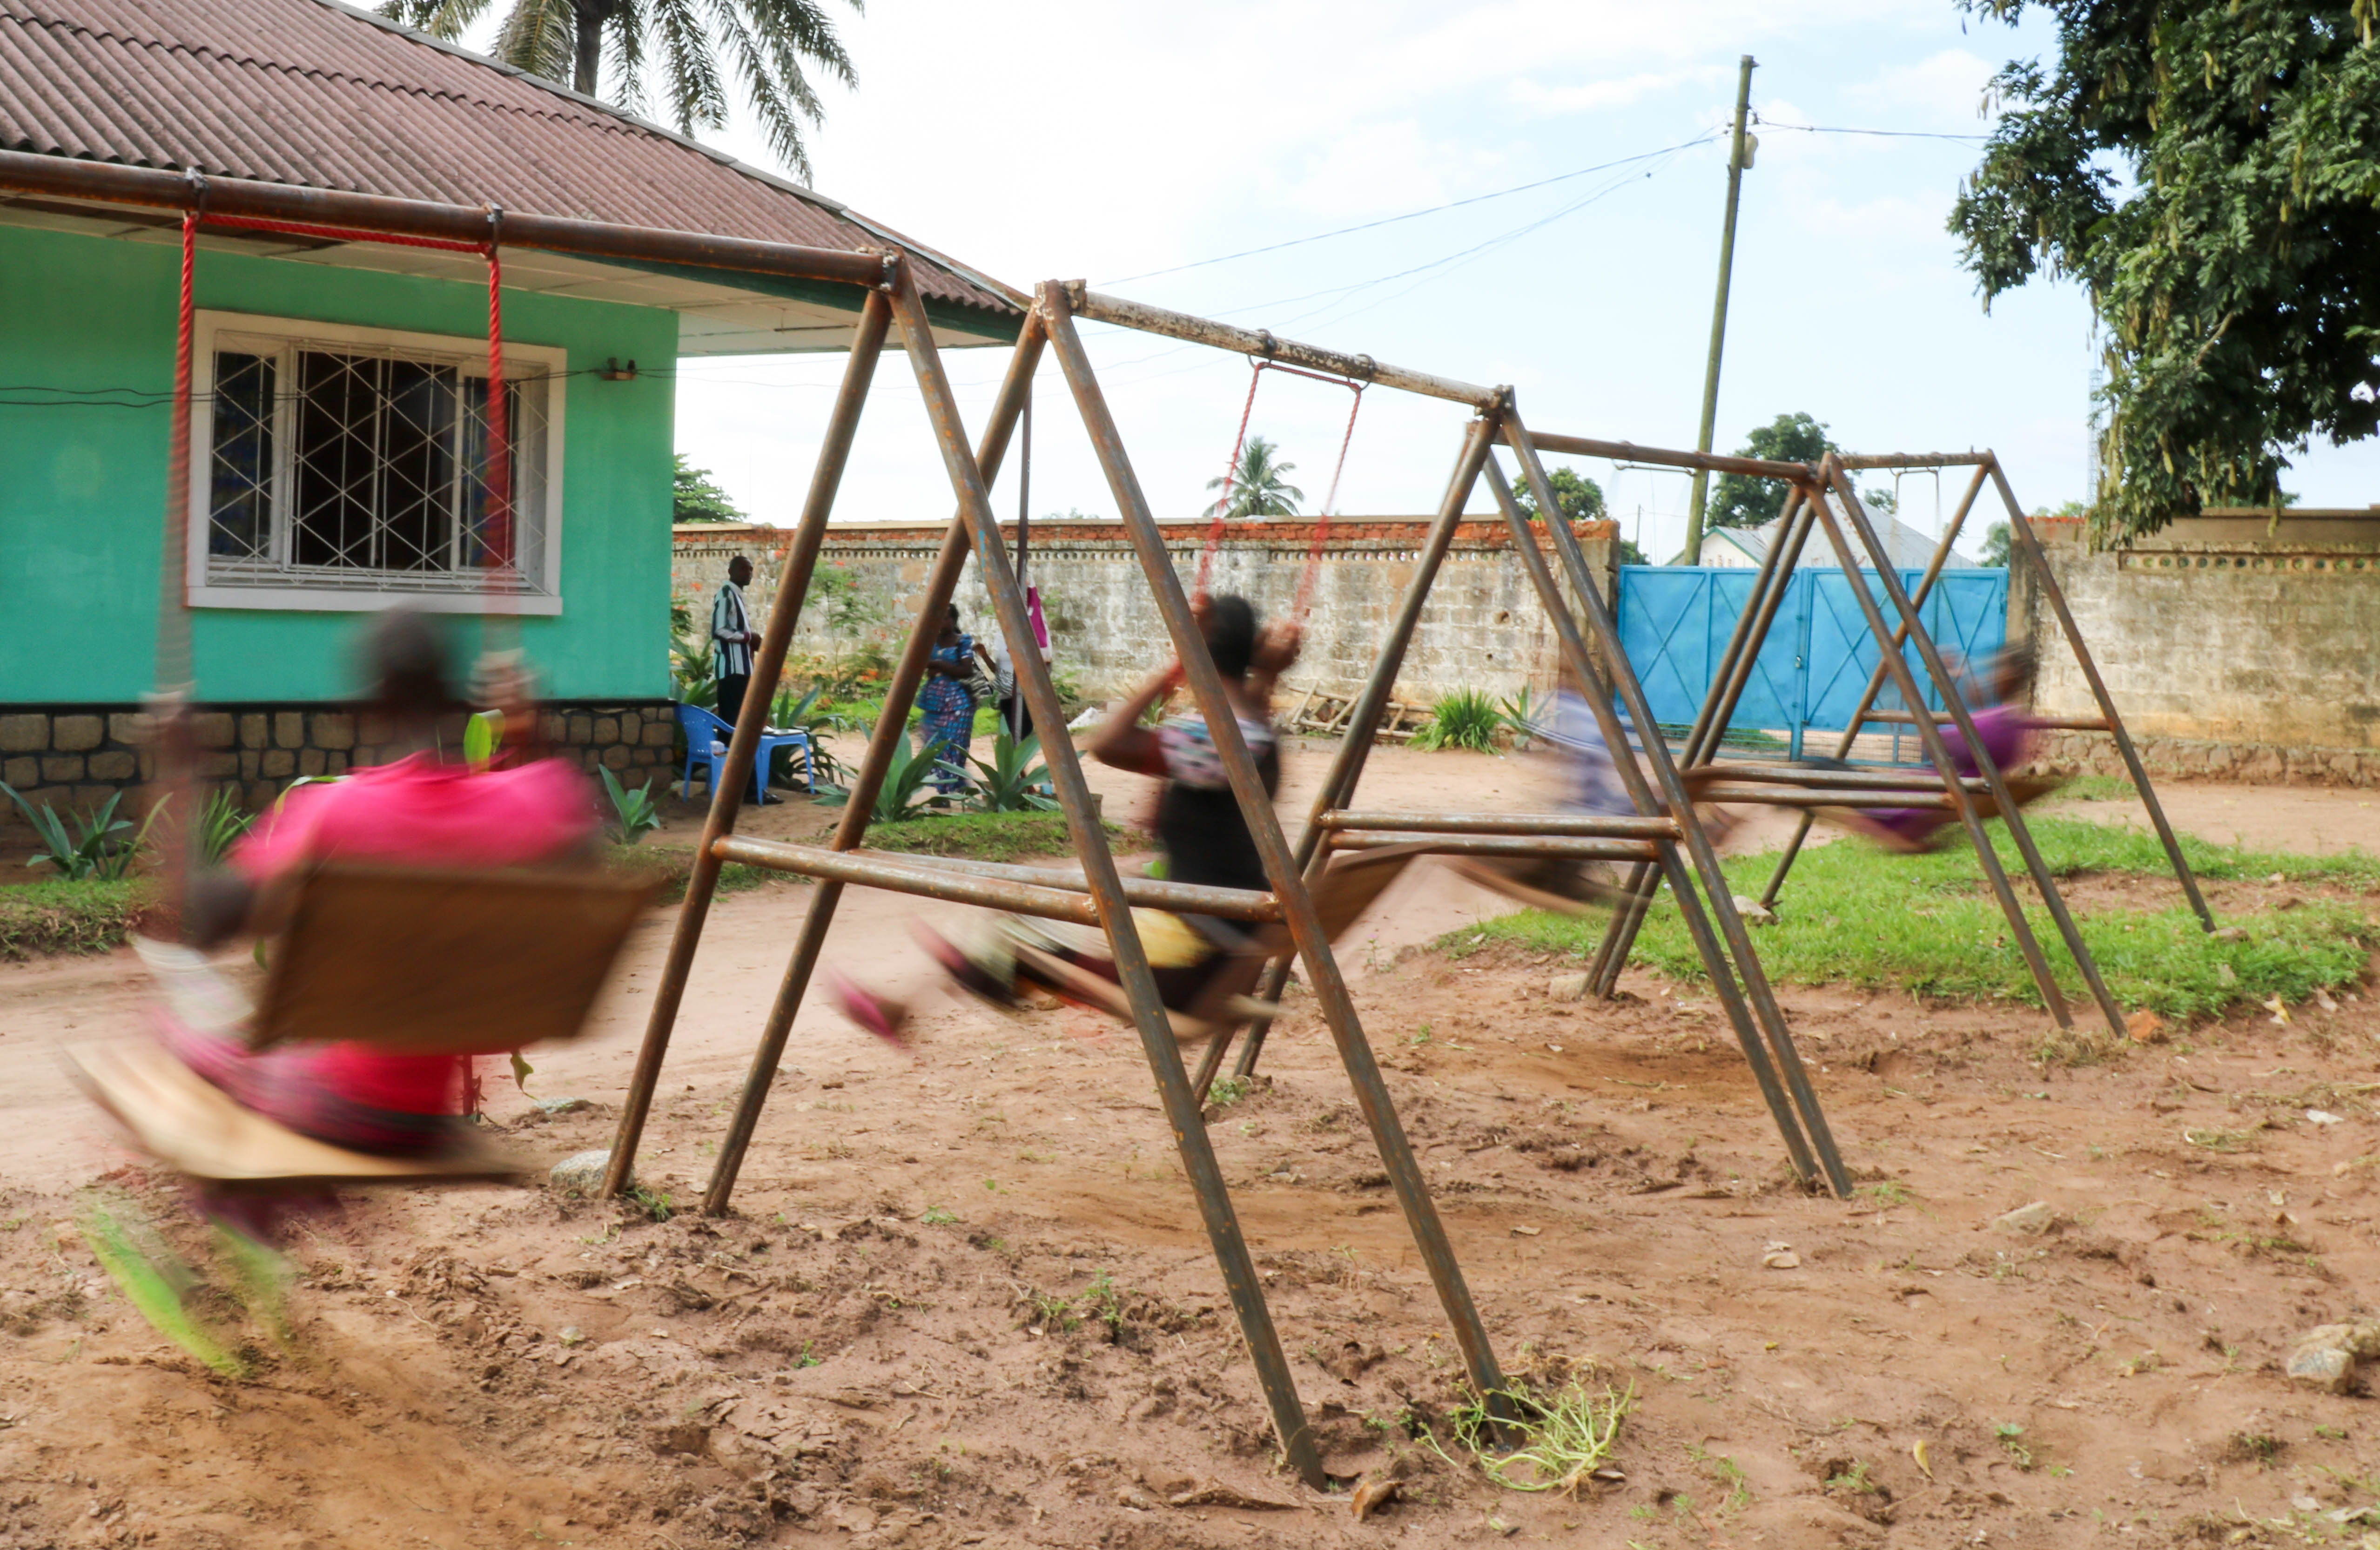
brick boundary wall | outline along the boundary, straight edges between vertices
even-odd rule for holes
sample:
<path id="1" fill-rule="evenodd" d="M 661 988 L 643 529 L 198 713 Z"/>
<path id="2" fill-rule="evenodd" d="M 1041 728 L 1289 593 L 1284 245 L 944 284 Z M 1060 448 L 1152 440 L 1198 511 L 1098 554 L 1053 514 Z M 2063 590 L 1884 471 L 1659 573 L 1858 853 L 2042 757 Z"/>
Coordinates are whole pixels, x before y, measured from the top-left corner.
<path id="1" fill-rule="evenodd" d="M 382 761 L 387 729 L 353 702 L 268 702 L 201 706 L 193 714 L 203 784 L 236 790 L 244 805 L 261 809 L 298 775 L 334 775 Z M 119 704 L 0 706 L 0 777 L 37 807 L 44 802 L 62 812 L 95 807 L 120 791 L 134 791 L 155 775 L 140 706 Z M 675 714 L 667 701 L 555 702 L 541 708 L 544 738 L 557 752 L 590 774 L 601 763 L 631 787 L 672 779 Z M 463 719 L 458 716 L 441 733 L 448 747 L 460 747 Z M 23 816 L 9 803 L 0 824 L 21 824 Z"/>
<path id="2" fill-rule="evenodd" d="M 1476 517 L 1461 521 L 1402 667 L 1398 698 L 1424 703 L 1452 689 L 1549 692 L 1559 677 L 1559 644 L 1500 519 Z M 1111 519 L 1038 519 L 1031 525 L 1030 579 L 1041 589 L 1058 667 L 1094 699 L 1123 691 L 1171 653 L 1127 529 Z M 1366 679 L 1433 519 L 1421 517 L 1334 518 L 1323 543 L 1302 657 L 1289 680 L 1346 693 Z M 820 562 L 849 576 L 872 612 L 865 624 L 840 623 L 844 644 L 860 636 L 898 649 L 946 530 L 941 524 L 831 523 Z M 756 567 L 748 601 L 757 618 L 771 607 L 792 531 L 743 524 L 682 524 L 674 531 L 673 592 L 692 609 L 699 630 L 730 557 L 743 553 Z M 1318 525 L 1300 519 L 1232 522 L 1212 566 L 1215 590 L 1243 592 L 1269 618 L 1293 609 Z M 1207 521 L 1169 519 L 1159 524 L 1184 587 L 1193 586 L 1209 529 Z M 1572 525 L 1605 598 L 1616 579 L 1617 524 L 1585 520 Z M 805 608 L 794 652 L 830 654 L 838 648 L 837 602 L 815 602 Z M 956 595 L 969 629 L 980 635 L 991 628 L 989 597 L 971 561 Z M 1014 545 L 1015 524 L 1004 521 L 1002 531 Z"/>
<path id="3" fill-rule="evenodd" d="M 2380 657 L 2370 647 L 2380 628 L 2380 510 L 2288 508 L 2280 512 L 2212 509 L 2114 548 L 2093 549 L 2081 519 L 2034 519 L 2032 524 L 2151 776 L 2277 784 L 2380 787 Z M 2055 716 L 2095 716 L 2096 705 L 2024 562 L 2010 569 L 2010 636 L 2041 644 L 2034 709 Z M 2104 733 L 2045 733 L 2035 763 L 2061 773 L 2124 774 L 2113 739 Z"/>

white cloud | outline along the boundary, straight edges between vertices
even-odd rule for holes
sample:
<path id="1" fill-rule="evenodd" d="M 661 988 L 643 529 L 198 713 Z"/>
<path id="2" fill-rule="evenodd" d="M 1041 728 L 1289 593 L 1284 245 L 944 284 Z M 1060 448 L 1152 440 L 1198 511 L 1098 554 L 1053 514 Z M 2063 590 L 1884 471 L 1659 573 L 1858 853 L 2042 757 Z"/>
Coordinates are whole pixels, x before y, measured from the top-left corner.
<path id="1" fill-rule="evenodd" d="M 1912 64 L 1887 67 L 1870 81 L 1847 89 L 1847 100 L 1894 114 L 1897 120 L 1923 119 L 1923 126 L 1902 122 L 1900 127 L 1939 128 L 1953 132 L 1984 132 L 1989 126 L 1979 115 L 1985 89 L 1999 65 L 1964 48 L 1949 48 Z"/>

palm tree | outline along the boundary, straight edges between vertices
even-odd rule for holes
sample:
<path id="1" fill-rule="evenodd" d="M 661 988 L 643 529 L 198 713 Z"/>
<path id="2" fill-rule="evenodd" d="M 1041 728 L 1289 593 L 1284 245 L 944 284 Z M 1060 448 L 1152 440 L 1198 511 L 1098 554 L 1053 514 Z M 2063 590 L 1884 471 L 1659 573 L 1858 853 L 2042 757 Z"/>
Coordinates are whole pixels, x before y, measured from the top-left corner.
<path id="1" fill-rule="evenodd" d="M 1234 472 L 1230 478 L 1219 477 L 1208 482 L 1207 488 L 1226 491 L 1208 513 L 1235 519 L 1297 516 L 1297 502 L 1303 499 L 1302 490 L 1286 482 L 1282 476 L 1295 469 L 1294 463 L 1275 461 L 1279 448 L 1259 434 L 1247 440 Z"/>
<path id="2" fill-rule="evenodd" d="M 647 64 L 656 66 L 655 89 L 681 134 L 727 127 L 729 102 L 722 73 L 722 54 L 781 162 L 802 178 L 811 175 L 801 126 L 820 122 L 823 109 L 803 67 L 806 58 L 847 87 L 856 80 L 849 59 L 820 0 L 510 0 L 493 50 L 495 58 L 639 114 L 647 111 Z M 452 42 L 487 12 L 495 0 L 384 0 L 381 15 Z M 601 92 L 601 68 L 608 51 L 617 79 L 611 92 Z M 864 0 L 849 0 L 856 12 Z"/>

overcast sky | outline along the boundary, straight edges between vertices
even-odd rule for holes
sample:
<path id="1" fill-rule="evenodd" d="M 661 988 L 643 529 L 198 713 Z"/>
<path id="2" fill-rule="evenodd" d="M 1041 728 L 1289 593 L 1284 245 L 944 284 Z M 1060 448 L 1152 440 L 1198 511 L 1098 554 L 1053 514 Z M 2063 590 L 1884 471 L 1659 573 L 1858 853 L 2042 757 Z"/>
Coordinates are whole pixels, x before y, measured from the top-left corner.
<path id="1" fill-rule="evenodd" d="M 2083 494 L 2092 347 L 2081 292 L 2040 283 L 1984 311 L 1943 223 L 1977 149 L 1977 135 L 1983 86 L 1999 62 L 2046 48 L 2047 31 L 1970 20 L 1946 0 L 1513 0 L 1454 6 L 1412 0 L 1220 0 L 1177 6 L 879 0 L 842 23 L 860 78 L 855 92 L 832 92 L 812 146 L 815 187 L 1013 284 L 1078 275 L 1127 296 L 1475 382 L 1513 384 L 1534 426 L 1648 444 L 1692 445 L 1707 342 L 1736 59 L 1753 53 L 1759 148 L 1744 188 L 1717 438 L 1723 450 L 1782 410 L 1808 410 L 1853 450 L 1998 448 L 2029 507 Z M 677 445 L 762 520 L 795 517 L 839 360 L 781 356 L 688 363 L 681 377 Z M 1229 452 L 1249 372 L 1239 357 L 1096 327 L 1086 331 L 1143 483 L 1161 515 L 1195 516 Z M 1367 394 L 1338 505 L 1347 514 L 1416 513 L 1435 506 L 1465 418 L 1458 405 Z M 906 370 L 888 360 L 843 490 L 839 518 L 939 521 L 952 503 Z M 1251 427 L 1281 444 L 1312 505 L 1329 482 L 1348 398 L 1324 384 L 1269 377 Z M 1034 514 L 1115 510 L 1055 375 L 1044 365 L 1032 489 Z M 1683 533 L 1684 480 L 1581 460 L 1648 554 L 1666 559 Z M 2363 505 L 2380 497 L 2380 455 L 2317 448 L 2284 481 L 2311 505 Z M 1682 146 L 1686 148 L 1517 194 L 1234 262 L 1153 273 Z M 980 415 L 1004 362 L 999 351 L 950 356 L 969 415 Z M 1935 482 L 1915 477 L 1901 489 L 1904 516 L 1931 531 Z M 766 165 L 758 140 L 734 131 L 714 141 Z M 1798 131 L 1791 125 L 1903 131 L 1900 138 Z M 1016 504 L 1013 470 L 996 494 L 1004 515 Z"/>

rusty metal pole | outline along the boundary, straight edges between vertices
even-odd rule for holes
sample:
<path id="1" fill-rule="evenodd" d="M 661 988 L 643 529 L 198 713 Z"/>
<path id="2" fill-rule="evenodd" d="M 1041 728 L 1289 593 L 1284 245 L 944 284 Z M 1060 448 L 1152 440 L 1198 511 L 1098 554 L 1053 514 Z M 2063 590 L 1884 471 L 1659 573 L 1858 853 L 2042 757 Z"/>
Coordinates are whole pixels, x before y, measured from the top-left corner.
<path id="1" fill-rule="evenodd" d="M 1852 1187 L 1830 1129 L 1720 865 L 1665 743 L 1657 735 L 1646 738 L 1647 752 L 1670 812 L 1680 824 L 1685 854 L 1709 896 L 1708 909 L 1735 962 L 1744 998 L 1768 1044 L 1834 1193 L 1846 1199 Z M 1557 549 L 1579 594 L 1581 606 L 1602 648 L 1615 663 L 1614 679 L 1633 721 L 1648 727 L 1655 724 L 1641 685 L 1628 663 L 1609 605 L 1594 587 L 1583 554 L 1568 531 L 1556 529 Z M 1550 483 L 1530 436 L 1515 410 L 1506 420 L 1505 435 L 1539 500 L 1550 494 Z M 1691 895 L 1680 898 L 1682 915 L 1693 908 Z"/>
<path id="2" fill-rule="evenodd" d="M 1701 833 L 1667 749 L 1657 736 L 1644 739 L 1645 761 L 1654 765 L 1660 790 L 1648 782 L 1631 748 L 1628 731 L 1613 706 L 1613 687 L 1596 667 L 1587 643 L 1500 469 L 1491 458 L 1485 470 L 1533 584 L 1557 631 L 1568 665 L 1613 753 L 1613 764 L 1639 813 L 1652 817 L 1666 808 L 1683 836 Z M 1827 1131 L 1818 1150 L 1796 1116 L 1797 1095 L 1789 1093 L 1718 938 L 1704 910 L 1676 839 L 1659 840 L 1661 865 L 1687 928 L 1798 1175 L 1806 1181 L 1824 1176 L 1838 1195 L 1847 1195 L 1851 1186 Z M 1614 658 L 1613 677 L 1619 679 L 1632 721 L 1653 725 L 1626 659 L 1617 650 L 1616 631 L 1597 629 Z M 1602 607 L 1581 559 L 1576 585 L 1584 589 L 1589 606 Z M 1738 949 L 1739 962 L 1751 958 L 1748 945 Z M 1803 1117 L 1818 1109 L 1813 1093 Z M 1549 490 L 1538 491 L 1541 504 Z"/>
<path id="3" fill-rule="evenodd" d="M 1192 1094 L 1176 1041 L 1072 741 L 1062 736 L 1044 750 L 1052 783 L 1113 953 L 1113 959 L 1184 1167 L 1265 1393 L 1285 1457 L 1303 1480 L 1318 1488 L 1325 1483 L 1321 1461 L 1208 1134 Z M 922 303 L 905 277 L 894 299 L 927 409 L 962 502 L 999 622 L 1012 641 L 1031 641 L 1029 620 L 976 464 L 967 453 L 955 401 L 932 345 Z M 1035 307 L 1076 397 L 1103 464 L 1115 453 L 1112 425 L 1091 413 L 1098 393 L 1059 287 L 1044 285 Z M 1187 609 L 1154 521 L 1126 511 L 1145 568 L 1159 586 L 1160 613 L 1169 600 Z M 1029 651 L 1018 656 L 1018 680 L 1037 725 L 1061 728 L 1065 721 L 1047 665 Z M 1220 683 L 1194 632 L 1184 651 L 1194 682 L 1220 697 Z M 1282 897 L 1293 927 L 1303 890 Z M 1245 748 L 1233 738 L 1218 738 L 1219 750 L 1236 750 L 1247 764 Z M 1236 728 L 1226 710 L 1223 725 Z"/>
<path id="4" fill-rule="evenodd" d="M 2014 540 L 2032 566 L 2043 594 L 2049 602 L 2111 734 L 2189 902 L 2206 931 L 2216 930 L 2216 920 L 2185 858 L 2149 777 L 2070 609 L 2062 590 L 2048 566 L 2046 556 L 2012 491 L 1996 455 L 1987 452 L 1982 469 L 1987 470 L 2004 503 Z"/>
<path id="5" fill-rule="evenodd" d="M 1775 616 L 1792 580 L 1812 522 L 1801 484 L 1791 487 L 1778 541 L 1764 558 L 1752 592 L 1737 620 L 1685 745 L 1682 768 L 1691 769 L 1714 760 Z M 1622 888 L 1627 897 L 1616 910 L 1588 970 L 1589 984 L 1599 997 L 1610 996 L 1658 889 L 1658 875 L 1649 868 L 1633 868 Z"/>
<path id="6" fill-rule="evenodd" d="M 1926 604 L 1985 482 L 1987 470 L 1980 464 L 1937 546 L 1912 601 L 1921 609 Z M 1840 761 L 1849 756 L 1887 679 L 1887 669 L 1879 661 L 1831 757 Z M 1773 908 L 1786 878 L 1815 822 L 1815 814 L 1804 812 L 1798 821 L 1794 833 L 1785 847 L 1759 901 L 1764 908 Z M 1895 651 L 1902 649 L 1908 638 L 1905 624 L 1894 632 Z"/>
<path id="7" fill-rule="evenodd" d="M 1064 288 L 1050 283 L 1040 287 L 1039 299 L 1061 368 L 1064 372 L 1187 678 L 1254 841 L 1384 1166 L 1463 1353 L 1470 1381 L 1492 1415 L 1503 1420 L 1511 1414 L 1500 1369 L 1336 964 L 1316 908 L 1284 837 L 1220 675 L 1210 657 L 1072 319 Z M 1170 1112 L 1176 1114 L 1187 1157 L 1193 1138 L 1204 1153 L 1206 1132 L 1170 1039 L 1150 1048 Z"/>
<path id="8" fill-rule="evenodd" d="M 1968 751 L 1985 782 L 2047 909 L 2111 1032 L 2120 1036 L 2126 1031 L 2123 1012 L 2107 984 L 2008 787 L 1997 761 L 1983 745 L 1972 715 L 1944 660 L 1889 563 L 1889 554 L 1868 519 L 1848 473 L 1837 464 L 1829 474 L 1861 542 L 1876 559 L 1880 582 L 1910 630 L 1910 637 L 1944 697 L 1947 709 L 1967 744 Z M 1916 725 L 1925 729 L 1937 729 L 1933 717 L 1923 714 L 1923 699 L 1910 701 Z M 1961 787 L 1954 801 L 1972 802 L 1954 768 L 1944 768 L 1945 779 Z"/>
<path id="9" fill-rule="evenodd" d="M 923 591 L 917 619 L 888 686 L 884 703 L 832 841 L 833 850 L 850 850 L 861 845 L 895 748 L 906 739 L 907 714 L 924 677 L 938 622 L 956 590 L 971 548 L 964 513 L 953 518 Z M 820 881 L 792 950 L 706 1190 L 703 1209 L 713 1214 L 726 1213 L 742 1164 L 846 885 L 839 881 Z M 978 465 L 996 474 L 1043 348 L 1044 335 L 1029 313 L 982 437 Z"/>
<path id="10" fill-rule="evenodd" d="M 1494 420 L 1491 416 L 1471 421 L 1439 511 L 1425 539 L 1382 651 L 1347 717 L 1342 737 L 1325 778 L 1314 797 L 1296 849 L 1297 866 L 1311 885 L 1330 858 L 1329 834 L 1319 824 L 1320 816 L 1350 799 L 1369 757 L 1376 726 L 1390 699 L 1419 616 L 1452 542 L 1482 466 L 1493 445 Z M 1252 1023 L 1234 1074 L 1243 1080 L 1252 1076 L 1269 1030 L 1270 1019 Z M 1256 994 L 1257 999 L 1277 1004 L 1295 958 L 1287 954 L 1269 964 Z M 1202 1103 L 1229 1040 L 1218 1038 L 1202 1062 L 1196 1087 Z"/>
<path id="11" fill-rule="evenodd" d="M 2072 1027 L 2072 1017 L 1998 857 L 1973 798 L 1966 791 L 1937 724 L 1929 716 L 1915 723 L 1921 743 L 1946 786 L 1977 854 L 1978 862 L 2047 1007 L 2061 1029 Z M 1867 584 L 1859 559 L 1823 494 L 1813 496 L 1828 538 L 1850 584 L 1849 588 L 1880 649 L 1880 662 L 1906 702 L 1923 705 L 1924 695 Z M 1956 685 L 1946 685 L 1946 690 L 1955 700 Z"/>
<path id="12" fill-rule="evenodd" d="M 873 375 L 891 322 L 890 303 L 881 290 L 871 290 L 863 304 L 844 376 L 825 428 L 808 502 L 791 544 L 743 706 L 732 734 L 725 771 L 739 772 L 751 766 L 765 722 L 769 699 L 781 674 Z M 627 1184 L 714 893 L 721 864 L 710 848 L 717 839 L 733 831 L 744 793 L 744 779 L 713 772 L 711 800 L 623 1106 L 601 1188 L 605 1197 L 620 1192 Z"/>

